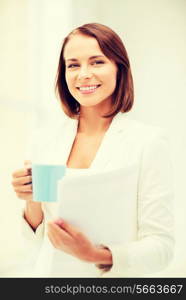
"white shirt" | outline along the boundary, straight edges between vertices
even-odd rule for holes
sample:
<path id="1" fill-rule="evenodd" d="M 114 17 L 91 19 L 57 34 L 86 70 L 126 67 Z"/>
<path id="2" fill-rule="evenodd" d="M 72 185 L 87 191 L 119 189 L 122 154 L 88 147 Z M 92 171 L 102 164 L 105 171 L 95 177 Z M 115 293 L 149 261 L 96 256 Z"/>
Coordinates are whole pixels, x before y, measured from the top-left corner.
<path id="1" fill-rule="evenodd" d="M 169 143 L 165 132 L 160 128 L 154 126 L 150 126 L 130 119 L 123 113 L 119 113 L 114 118 L 104 137 L 89 170 L 71 170 L 71 177 L 74 173 L 93 172 L 105 172 L 121 168 L 127 168 L 132 165 L 136 171 L 136 176 L 132 177 L 124 196 L 130 198 L 130 207 L 127 211 L 123 210 L 123 217 L 126 221 L 126 228 L 117 228 L 124 237 L 124 242 L 120 244 L 110 244 L 104 245 L 109 248 L 112 254 L 113 262 L 113 267 L 107 272 L 103 273 L 92 264 L 88 264 L 71 257 L 69 263 L 64 267 L 59 267 L 58 261 L 64 261 L 60 257 L 67 255 L 53 248 L 50 243 L 44 243 L 38 261 L 37 266 L 38 276 L 44 276 L 51 277 L 55 276 L 62 277 L 130 277 L 145 276 L 159 271 L 166 267 L 172 258 L 174 246 L 174 228 L 172 203 L 174 198 L 173 181 L 173 172 L 169 154 Z M 65 164 L 67 160 L 77 131 L 77 121 L 66 118 L 59 125 L 46 128 L 37 133 L 33 140 L 31 160 L 44 163 L 54 163 Z M 43 223 L 39 226 L 34 234 L 29 225 L 23 220 L 23 229 L 25 238 L 30 239 L 35 244 L 42 243 L 43 239 L 47 240 L 46 225 L 47 221 L 56 217 L 56 203 L 42 205 L 45 217 Z M 52 253 L 55 250 L 55 260 L 52 254 L 49 260 L 48 252 Z M 132 234 L 127 234 L 128 230 Z M 43 269 L 42 273 L 38 274 Z"/>

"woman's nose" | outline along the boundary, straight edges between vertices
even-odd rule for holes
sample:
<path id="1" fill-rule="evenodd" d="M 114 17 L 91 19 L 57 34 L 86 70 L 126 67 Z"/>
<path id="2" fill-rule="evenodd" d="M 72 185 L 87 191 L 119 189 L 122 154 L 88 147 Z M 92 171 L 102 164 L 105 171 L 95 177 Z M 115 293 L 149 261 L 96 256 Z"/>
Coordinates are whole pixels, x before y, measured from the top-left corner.
<path id="1" fill-rule="evenodd" d="M 81 68 L 79 73 L 78 76 L 79 79 L 86 79 L 91 78 L 92 74 L 92 73 L 88 67 L 83 67 L 85 68 Z"/>

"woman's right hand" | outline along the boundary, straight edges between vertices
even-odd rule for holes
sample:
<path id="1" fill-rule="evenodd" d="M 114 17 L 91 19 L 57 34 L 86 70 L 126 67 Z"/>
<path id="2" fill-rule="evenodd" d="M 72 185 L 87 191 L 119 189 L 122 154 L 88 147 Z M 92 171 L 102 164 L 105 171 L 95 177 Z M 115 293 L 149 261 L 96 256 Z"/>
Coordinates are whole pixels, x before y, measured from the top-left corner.
<path id="1" fill-rule="evenodd" d="M 31 161 L 25 161 L 24 164 L 25 168 L 17 170 L 12 174 L 12 185 L 15 192 L 18 198 L 29 201 L 32 201 L 33 199 L 32 186 L 32 176 L 31 165 Z"/>
<path id="2" fill-rule="evenodd" d="M 34 202 L 33 200 L 32 185 L 32 175 L 31 162 L 29 161 L 25 161 L 24 164 L 25 168 L 15 171 L 12 175 L 13 178 L 12 183 L 14 190 L 18 198 L 26 200 L 26 203 L 24 211 L 24 218 L 34 231 L 36 230 L 38 226 L 42 223 L 43 219 L 43 213 L 42 209 L 41 204 L 40 202 Z"/>

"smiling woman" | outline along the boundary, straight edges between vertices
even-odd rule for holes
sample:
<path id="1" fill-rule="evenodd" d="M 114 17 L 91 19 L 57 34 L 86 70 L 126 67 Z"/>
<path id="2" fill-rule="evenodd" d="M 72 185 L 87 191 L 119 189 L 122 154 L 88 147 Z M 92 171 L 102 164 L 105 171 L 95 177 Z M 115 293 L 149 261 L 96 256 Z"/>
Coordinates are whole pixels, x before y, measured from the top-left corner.
<path id="1" fill-rule="evenodd" d="M 133 86 L 130 64 L 126 50 L 119 36 L 111 29 L 101 24 L 89 23 L 74 29 L 64 40 L 61 51 L 56 82 L 56 89 L 66 117 L 59 125 L 57 121 L 46 128 L 46 131 L 38 132 L 33 144 L 30 159 L 43 164 L 49 164 L 52 160 L 57 165 L 66 165 L 66 173 L 59 183 L 61 192 L 56 203 L 41 203 L 33 201 L 32 194 L 32 182 L 31 163 L 26 163 L 25 168 L 14 172 L 12 184 L 16 193 L 19 198 L 26 200 L 26 204 L 23 212 L 23 228 L 25 237 L 31 240 L 36 244 L 42 243 L 41 251 L 38 260 L 35 276 L 60 277 L 98 277 L 105 276 L 112 277 L 116 275 L 121 277 L 144 276 L 161 270 L 166 267 L 171 260 L 174 246 L 172 202 L 174 196 L 172 178 L 172 168 L 169 156 L 168 143 L 166 135 L 162 129 L 129 119 L 125 114 L 132 109 L 134 99 Z M 59 218 L 59 204 L 61 208 L 60 216 L 66 216 L 65 220 Z M 96 235 L 96 229 L 97 233 L 96 239 L 91 238 Z M 88 227 L 91 233 L 87 232 Z"/>
<path id="2" fill-rule="evenodd" d="M 102 107 L 105 102 L 105 110 L 108 111 L 111 107 L 111 96 L 115 89 L 116 85 L 116 81 L 117 67 L 114 61 L 109 60 L 102 52 L 96 39 L 92 37 L 88 37 L 85 35 L 75 33 L 70 39 L 66 45 L 64 53 L 64 57 L 66 64 L 66 80 L 69 90 L 71 94 L 76 100 L 79 104 L 88 107 L 92 106 L 97 105 L 97 109 L 100 110 L 100 104 Z M 68 58 L 76 56 L 76 58 Z M 79 47 L 80 44 L 82 48 Z M 82 96 L 86 95 L 85 97 Z"/>
<path id="3" fill-rule="evenodd" d="M 106 105 L 101 111 L 109 117 L 113 116 L 119 111 L 127 112 L 132 108 L 133 102 L 133 83 L 130 66 L 127 52 L 119 36 L 109 28 L 101 24 L 92 23 L 91 25 L 87 24 L 74 30 L 65 38 L 61 52 L 58 70 L 58 74 L 56 83 L 56 87 L 62 104 L 67 114 L 71 117 L 76 117 L 79 113 L 80 104 L 83 104 L 82 108 L 86 106 L 90 107 L 98 104 L 97 109 L 101 106 Z M 82 97 L 82 95 L 87 95 L 87 94 L 93 97 Z"/>

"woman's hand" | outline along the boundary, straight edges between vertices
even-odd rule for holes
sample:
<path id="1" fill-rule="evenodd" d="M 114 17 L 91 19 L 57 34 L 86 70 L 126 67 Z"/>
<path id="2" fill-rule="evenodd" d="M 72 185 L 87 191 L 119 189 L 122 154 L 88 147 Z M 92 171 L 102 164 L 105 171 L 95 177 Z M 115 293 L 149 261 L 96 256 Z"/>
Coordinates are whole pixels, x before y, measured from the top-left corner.
<path id="1" fill-rule="evenodd" d="M 31 167 L 31 163 L 30 161 L 26 161 L 24 162 L 25 168 L 18 170 L 15 171 L 12 175 L 13 179 L 12 180 L 12 185 L 16 194 L 18 198 L 30 201 L 32 201 L 32 182 Z"/>
<path id="2" fill-rule="evenodd" d="M 18 198 L 26 200 L 25 204 L 24 214 L 24 218 L 34 231 L 36 230 L 38 226 L 42 223 L 43 219 L 43 213 L 41 205 L 41 203 L 33 201 L 32 184 L 32 180 L 31 163 L 30 161 L 26 161 L 24 162 L 25 168 L 21 169 L 14 172 L 12 176 L 13 176 L 12 184 Z"/>
<path id="3" fill-rule="evenodd" d="M 102 249 L 97 247 L 81 232 L 76 228 L 63 220 L 60 219 L 53 222 L 48 222 L 48 236 L 51 242 L 55 248 L 73 256 L 81 260 L 98 264 L 112 264 L 112 257 L 111 252 L 107 249 Z"/>

